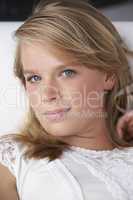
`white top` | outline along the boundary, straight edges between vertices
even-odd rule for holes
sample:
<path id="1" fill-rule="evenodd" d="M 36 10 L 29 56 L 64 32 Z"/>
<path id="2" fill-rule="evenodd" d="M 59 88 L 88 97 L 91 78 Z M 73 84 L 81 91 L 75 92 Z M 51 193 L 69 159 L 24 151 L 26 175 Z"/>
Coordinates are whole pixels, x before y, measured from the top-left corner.
<path id="1" fill-rule="evenodd" d="M 133 200 L 133 149 L 132 147 L 120 149 L 114 148 L 116 149 L 105 151 L 100 151 L 90 150 L 82 148 L 72 146 L 70 150 L 65 151 L 60 159 L 49 162 L 48 158 L 41 159 L 37 160 L 33 159 L 24 159 L 23 154 L 23 150 L 24 150 L 20 144 L 8 139 L 0 139 L 0 162 L 4 165 L 8 167 L 11 172 L 16 178 L 16 183 L 19 196 L 21 200 L 30 200 L 28 199 L 37 200 L 81 200 L 101 200 L 105 199 L 112 200 Z"/>

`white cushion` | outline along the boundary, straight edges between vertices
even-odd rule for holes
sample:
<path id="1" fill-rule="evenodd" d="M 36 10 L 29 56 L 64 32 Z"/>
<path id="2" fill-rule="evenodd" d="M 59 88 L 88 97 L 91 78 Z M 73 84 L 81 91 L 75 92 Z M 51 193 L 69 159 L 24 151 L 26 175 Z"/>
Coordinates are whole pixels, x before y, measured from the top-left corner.
<path id="1" fill-rule="evenodd" d="M 21 87 L 19 81 L 14 77 L 13 72 L 13 61 L 15 45 L 15 41 L 13 39 L 13 33 L 21 23 L 22 22 L 0 22 L 0 135 L 4 134 L 11 133 L 18 130 L 20 125 L 23 120 L 23 118 L 28 107 L 27 108 L 28 105 L 24 92 Z M 133 50 L 133 22 L 114 22 L 114 26 L 115 25 L 125 41 L 128 44 L 129 48 Z"/>

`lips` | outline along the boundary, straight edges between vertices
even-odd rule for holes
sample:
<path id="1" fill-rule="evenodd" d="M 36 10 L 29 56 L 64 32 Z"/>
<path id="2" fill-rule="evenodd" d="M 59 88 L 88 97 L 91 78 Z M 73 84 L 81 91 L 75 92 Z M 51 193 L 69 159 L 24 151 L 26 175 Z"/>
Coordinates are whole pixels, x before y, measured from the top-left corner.
<path id="1" fill-rule="evenodd" d="M 70 108 L 65 108 L 61 109 L 57 109 L 52 111 L 48 111 L 44 113 L 45 115 L 54 114 L 61 113 L 62 112 L 66 112 L 70 110 Z"/>

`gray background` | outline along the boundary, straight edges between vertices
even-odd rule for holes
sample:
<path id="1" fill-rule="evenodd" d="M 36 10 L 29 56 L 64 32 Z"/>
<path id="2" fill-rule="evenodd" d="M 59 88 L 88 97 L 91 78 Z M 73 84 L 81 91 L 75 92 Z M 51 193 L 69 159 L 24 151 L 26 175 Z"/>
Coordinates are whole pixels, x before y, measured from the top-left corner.
<path id="1" fill-rule="evenodd" d="M 131 1 L 124 2 L 116 5 L 110 6 L 100 9 L 103 13 L 104 14 L 108 17 L 113 21 L 133 21 L 133 0 L 129 0 Z"/>

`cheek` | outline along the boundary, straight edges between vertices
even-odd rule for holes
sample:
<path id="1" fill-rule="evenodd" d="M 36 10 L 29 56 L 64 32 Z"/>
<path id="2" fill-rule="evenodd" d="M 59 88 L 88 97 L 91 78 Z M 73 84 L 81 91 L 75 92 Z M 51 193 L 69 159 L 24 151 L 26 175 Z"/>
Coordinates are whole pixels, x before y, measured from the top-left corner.
<path id="1" fill-rule="evenodd" d="M 92 110 L 97 110 L 103 108 L 103 103 L 104 93 L 102 89 L 98 86 L 99 87 L 95 86 L 97 87 L 93 87 L 92 89 L 88 88 L 88 91 L 86 88 L 86 97 L 85 95 L 86 101 L 86 106 L 90 108 Z"/>
<path id="2" fill-rule="evenodd" d="M 74 87 L 72 91 L 72 88 L 70 93 L 71 99 L 71 105 L 74 106 L 72 107 L 77 109 L 84 108 L 97 109 L 103 107 L 103 91 L 101 87 L 99 87 L 99 85 L 94 82 L 94 85 L 92 82 L 88 81 L 86 81 L 86 84 L 82 82 Z"/>
<path id="3" fill-rule="evenodd" d="M 34 86 L 36 85 L 33 85 L 26 83 L 26 89 L 27 93 L 31 93 L 36 91 L 38 89 Z"/>
<path id="4" fill-rule="evenodd" d="M 103 108 L 104 105 L 103 104 L 104 100 L 103 102 L 104 96 L 104 90 L 102 82 L 103 81 L 99 78 L 100 79 L 95 79 L 89 82 L 88 80 L 86 88 L 86 94 L 85 98 L 86 98 L 87 105 L 90 109 L 95 110 Z"/>
<path id="5" fill-rule="evenodd" d="M 31 86 L 27 85 L 26 86 L 26 90 L 28 97 L 30 105 L 33 109 L 37 109 L 41 104 L 42 100 L 41 95 L 39 91 L 36 86 L 30 85 Z"/>

